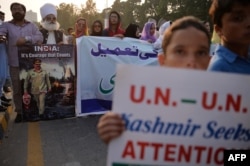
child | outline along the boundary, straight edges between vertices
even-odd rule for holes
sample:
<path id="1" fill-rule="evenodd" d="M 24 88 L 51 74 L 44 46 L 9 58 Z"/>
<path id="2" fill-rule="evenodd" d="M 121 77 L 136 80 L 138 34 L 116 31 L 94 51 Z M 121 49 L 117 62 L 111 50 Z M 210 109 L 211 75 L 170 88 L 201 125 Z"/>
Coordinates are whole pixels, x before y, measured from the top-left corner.
<path id="1" fill-rule="evenodd" d="M 159 64 L 165 67 L 173 67 L 182 68 L 195 69 L 206 70 L 209 62 L 210 57 L 209 53 L 210 41 L 210 36 L 207 30 L 203 24 L 197 19 L 193 17 L 189 16 L 190 17 L 184 17 L 174 22 L 167 30 L 164 35 L 162 46 L 163 50 L 162 54 L 158 56 Z M 108 112 L 100 118 L 97 127 L 98 132 L 101 139 L 106 143 L 107 143 L 114 138 L 119 136 L 125 129 L 125 124 L 121 117 L 117 114 L 113 112 Z"/>
<path id="2" fill-rule="evenodd" d="M 215 51 L 215 55 L 213 56 L 209 65 L 208 70 L 215 71 L 229 72 L 236 73 L 250 74 L 250 58 L 248 54 L 248 50 L 250 45 L 250 0 L 213 0 L 209 13 L 213 21 L 215 31 L 216 31 L 219 36 L 221 40 L 221 45 L 218 45 Z"/>

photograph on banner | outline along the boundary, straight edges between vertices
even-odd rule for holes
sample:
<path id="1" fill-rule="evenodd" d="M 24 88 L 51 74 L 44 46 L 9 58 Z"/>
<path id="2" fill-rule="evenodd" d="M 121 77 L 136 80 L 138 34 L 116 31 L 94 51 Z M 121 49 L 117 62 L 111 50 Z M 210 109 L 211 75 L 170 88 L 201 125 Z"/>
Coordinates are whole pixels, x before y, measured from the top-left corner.
<path id="1" fill-rule="evenodd" d="M 167 68 L 147 66 L 123 65 L 118 65 L 116 79 L 116 84 L 114 92 L 113 111 L 120 114 L 125 122 L 125 130 L 120 137 L 113 139 L 109 144 L 108 149 L 107 166 L 158 166 L 173 165 L 177 166 L 212 165 L 223 165 L 224 161 L 224 149 L 246 150 L 250 148 L 250 105 L 249 101 L 250 95 L 250 77 L 247 75 L 213 72 Z"/>
<path id="2" fill-rule="evenodd" d="M 78 73 L 85 73 L 78 75 L 77 84 L 78 93 L 77 94 L 77 116 L 82 116 L 92 114 L 102 114 L 108 110 L 111 110 L 113 95 L 114 83 L 115 85 L 116 65 L 119 64 L 136 64 L 142 66 L 154 66 L 158 65 L 157 56 L 157 50 L 155 50 L 152 44 L 138 39 L 126 38 L 121 39 L 116 37 L 101 37 L 85 36 L 77 39 L 77 53 Z"/>
<path id="3" fill-rule="evenodd" d="M 23 101 L 23 110 L 24 120 L 31 121 L 35 121 L 42 118 L 43 120 L 57 119 L 75 116 L 75 89 L 76 85 L 75 84 L 76 80 L 75 75 L 75 65 L 74 52 L 73 45 L 29 45 L 29 46 L 18 47 L 18 53 L 20 73 L 21 86 L 23 91 L 23 95 L 21 100 Z"/>

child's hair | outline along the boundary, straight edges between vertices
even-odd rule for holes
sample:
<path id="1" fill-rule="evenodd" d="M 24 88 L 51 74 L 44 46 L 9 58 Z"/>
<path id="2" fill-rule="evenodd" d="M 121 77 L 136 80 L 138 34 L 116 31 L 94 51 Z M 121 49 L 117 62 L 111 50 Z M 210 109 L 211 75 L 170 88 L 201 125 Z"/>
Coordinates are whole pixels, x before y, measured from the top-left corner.
<path id="1" fill-rule="evenodd" d="M 237 3 L 245 6 L 250 5 L 250 0 L 213 0 L 213 1 L 209 10 L 209 14 L 214 24 L 219 25 L 217 26 L 222 27 L 222 18 L 224 14 L 230 12 L 234 4 L 235 5 Z"/>
<path id="2" fill-rule="evenodd" d="M 210 35 L 207 29 L 204 25 L 198 18 L 191 16 L 185 16 L 173 22 L 169 28 L 165 31 L 163 39 L 162 44 L 163 53 L 166 54 L 167 46 L 168 46 L 175 31 L 180 30 L 187 29 L 185 28 L 193 27 L 203 32 L 204 32 L 207 37 L 208 43 L 210 46 Z"/>
<path id="3" fill-rule="evenodd" d="M 73 30 L 72 26 L 71 28 L 70 26 L 67 30 L 68 34 L 69 34 L 71 30 Z"/>

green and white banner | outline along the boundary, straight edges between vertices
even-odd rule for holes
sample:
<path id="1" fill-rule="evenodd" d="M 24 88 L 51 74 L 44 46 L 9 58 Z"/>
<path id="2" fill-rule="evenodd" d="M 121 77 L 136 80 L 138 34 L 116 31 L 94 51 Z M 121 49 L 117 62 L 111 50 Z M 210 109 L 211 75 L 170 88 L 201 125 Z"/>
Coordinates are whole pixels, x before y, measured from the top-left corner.
<path id="1" fill-rule="evenodd" d="M 97 37 L 85 36 L 77 39 L 77 116 L 81 116 L 91 114 L 101 114 L 108 110 L 112 108 L 113 92 L 115 83 L 116 69 L 116 64 L 134 64 L 143 66 L 150 65 L 158 65 L 157 58 L 157 51 L 153 49 L 153 45 L 147 42 L 141 40 L 129 38 L 124 38 L 122 39 L 114 37 Z"/>

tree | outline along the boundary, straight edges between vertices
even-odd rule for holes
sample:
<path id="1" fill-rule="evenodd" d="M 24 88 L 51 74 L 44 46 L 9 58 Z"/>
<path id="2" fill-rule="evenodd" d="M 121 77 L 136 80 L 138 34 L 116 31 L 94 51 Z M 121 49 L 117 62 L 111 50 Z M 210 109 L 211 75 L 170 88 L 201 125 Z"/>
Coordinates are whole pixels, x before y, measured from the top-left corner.
<path id="1" fill-rule="evenodd" d="M 78 13 L 78 9 L 74 4 L 70 4 L 63 3 L 59 4 L 59 7 L 57 7 L 57 15 L 58 15 L 57 19 L 61 26 L 61 28 L 65 29 L 66 31 L 69 27 L 73 27 L 74 28 L 75 21 L 77 17 Z"/>
<path id="2" fill-rule="evenodd" d="M 141 7 L 141 12 L 148 18 L 150 17 L 156 19 L 158 22 L 160 18 L 163 18 L 167 20 L 171 20 L 173 21 L 181 17 L 191 15 L 197 17 L 202 20 L 207 20 L 208 18 L 208 11 L 212 0 L 145 0 Z"/>
<path id="3" fill-rule="evenodd" d="M 122 27 L 126 28 L 128 24 L 133 23 L 139 23 L 138 16 L 138 11 L 140 7 L 141 1 L 142 0 L 129 0 L 120 2 L 120 0 L 116 0 L 113 4 L 112 6 L 112 10 L 115 10 L 119 12 L 121 16 L 122 20 Z"/>
<path id="4" fill-rule="evenodd" d="M 101 16 L 101 14 L 99 14 L 96 7 L 96 2 L 95 4 L 93 0 L 87 0 L 86 3 L 86 4 L 84 7 L 83 5 L 80 11 L 80 16 L 78 17 L 82 17 L 86 19 L 87 21 L 88 27 L 92 26 L 91 25 L 94 21 L 94 20 L 103 18 Z"/>
<path id="5" fill-rule="evenodd" d="M 73 26 L 77 18 L 82 17 L 86 19 L 89 27 L 90 27 L 93 21 L 97 19 L 104 20 L 107 11 L 116 10 L 121 14 L 122 20 L 122 27 L 124 28 L 130 23 L 136 23 L 142 27 L 148 20 L 148 18 L 152 18 L 158 21 L 163 18 L 166 20 L 171 20 L 173 21 L 179 18 L 184 16 L 191 15 L 195 16 L 202 20 L 209 20 L 208 11 L 211 4 L 212 0 L 126 0 L 128 1 L 115 0 L 111 7 L 103 10 L 102 12 L 98 12 L 96 8 L 96 3 L 92 0 L 87 0 L 86 5 L 81 5 L 81 9 L 77 8 L 75 5 L 62 3 L 57 9 L 58 11 L 58 20 L 62 28 L 67 28 Z"/>

